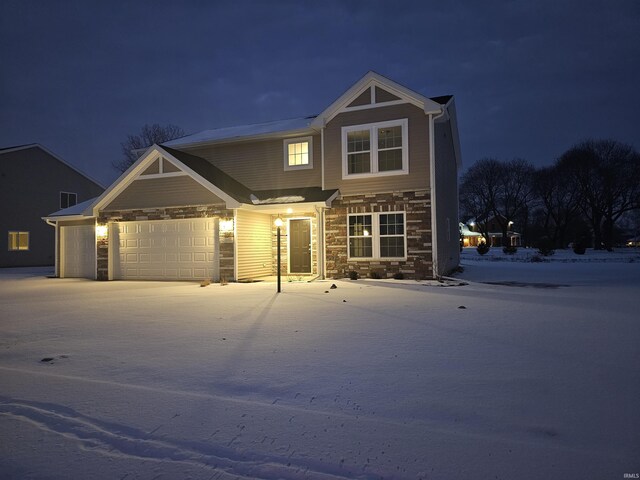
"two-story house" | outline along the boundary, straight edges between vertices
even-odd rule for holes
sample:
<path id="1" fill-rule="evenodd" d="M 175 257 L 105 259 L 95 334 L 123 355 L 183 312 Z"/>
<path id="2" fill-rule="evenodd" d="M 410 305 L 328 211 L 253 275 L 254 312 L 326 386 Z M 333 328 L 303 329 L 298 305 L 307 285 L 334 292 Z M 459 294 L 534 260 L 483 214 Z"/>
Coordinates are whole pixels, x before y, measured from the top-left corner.
<path id="1" fill-rule="evenodd" d="M 452 96 L 428 98 L 371 71 L 318 115 L 269 123 L 209 130 L 150 147 L 105 193 L 91 202 L 50 215 L 48 220 L 56 225 L 58 275 L 104 279 L 204 279 L 249 280 L 276 274 L 276 219 L 282 224 L 282 274 L 341 278 L 353 271 L 364 277 L 374 271 L 382 277 L 430 278 L 445 274 L 458 265 L 459 255 L 457 176 L 461 163 L 455 106 Z"/>
<path id="2" fill-rule="evenodd" d="M 70 207 L 79 202 L 95 197 L 104 191 L 104 187 L 40 144 L 29 144 L 0 149 L 0 267 L 45 266 L 53 265 L 55 256 L 54 230 L 42 222 L 42 217 L 54 210 Z"/>

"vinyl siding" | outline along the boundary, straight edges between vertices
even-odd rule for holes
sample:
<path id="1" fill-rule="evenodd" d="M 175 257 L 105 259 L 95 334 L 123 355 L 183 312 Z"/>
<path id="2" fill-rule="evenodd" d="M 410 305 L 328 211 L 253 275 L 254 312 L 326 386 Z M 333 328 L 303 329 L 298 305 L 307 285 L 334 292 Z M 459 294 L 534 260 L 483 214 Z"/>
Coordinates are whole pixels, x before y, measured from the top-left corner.
<path id="1" fill-rule="evenodd" d="M 429 184 L 429 144 L 428 119 L 423 110 L 411 104 L 401 104 L 389 106 L 342 113 L 338 115 L 328 123 L 325 132 L 325 189 L 332 189 L 339 188 L 342 195 L 396 191 L 418 190 L 428 188 Z M 384 176 L 355 179 L 342 179 L 342 159 L 341 128 L 345 126 L 365 124 L 398 119 L 408 118 L 409 166 L 409 174 Z"/>
<path id="2" fill-rule="evenodd" d="M 143 179 L 135 180 L 102 210 L 106 211 L 182 206 L 219 204 L 224 202 L 204 187 L 188 176 L 173 176 L 165 178 Z"/>
<path id="3" fill-rule="evenodd" d="M 183 149 L 189 153 L 206 159 L 252 190 L 289 188 L 321 186 L 321 142 L 320 135 L 313 135 L 313 169 L 284 171 L 284 152 L 283 139 L 264 140 L 244 143 L 235 143 L 195 148 Z M 301 133 L 300 137 L 309 136 Z"/>
<path id="4" fill-rule="evenodd" d="M 271 216 L 267 214 L 263 214 L 241 210 L 237 210 L 236 221 L 237 265 L 237 276 L 238 280 L 244 280 L 271 275 L 271 265 L 272 261 L 271 250 Z"/>
<path id="5" fill-rule="evenodd" d="M 391 101 L 400 100 L 400 98 L 392 94 L 391 93 L 376 86 L 375 89 L 375 95 L 376 103 L 382 103 Z"/>
<path id="6" fill-rule="evenodd" d="M 458 174 L 451 131 L 450 121 L 436 123 L 434 132 L 435 142 L 436 173 L 435 173 L 437 185 L 436 190 L 437 251 L 438 269 L 437 275 L 446 275 L 459 264 L 458 196 L 457 179 Z"/>

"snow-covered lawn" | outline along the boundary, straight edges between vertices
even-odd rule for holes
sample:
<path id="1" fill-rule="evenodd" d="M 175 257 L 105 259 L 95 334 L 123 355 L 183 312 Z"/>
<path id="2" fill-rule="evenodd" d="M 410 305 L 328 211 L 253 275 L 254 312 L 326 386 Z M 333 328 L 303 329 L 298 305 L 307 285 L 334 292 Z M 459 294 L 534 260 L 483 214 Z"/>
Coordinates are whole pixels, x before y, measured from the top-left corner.
<path id="1" fill-rule="evenodd" d="M 640 290 L 640 261 L 627 251 L 598 260 L 592 251 L 578 263 L 532 263 L 478 259 L 474 249 L 463 252 L 464 272 L 457 276 L 468 284 L 373 280 L 284 283 L 280 296 L 272 283 L 214 285 L 204 288 L 192 283 L 108 282 L 46 278 L 47 269 L 0 269 L 0 478 L 30 479 L 296 479 L 362 478 L 497 479 L 622 479 L 625 473 L 640 473 L 640 321 L 637 313 Z"/>

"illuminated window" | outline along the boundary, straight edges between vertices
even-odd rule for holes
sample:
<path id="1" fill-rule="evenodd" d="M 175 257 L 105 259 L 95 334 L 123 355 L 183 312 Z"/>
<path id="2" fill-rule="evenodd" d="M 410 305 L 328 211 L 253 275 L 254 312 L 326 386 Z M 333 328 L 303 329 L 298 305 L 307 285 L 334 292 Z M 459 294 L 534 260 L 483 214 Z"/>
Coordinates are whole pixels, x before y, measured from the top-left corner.
<path id="1" fill-rule="evenodd" d="M 64 192 L 60 192 L 60 208 L 62 209 L 67 208 L 73 206 L 77 204 L 77 195 L 76 193 Z"/>
<path id="2" fill-rule="evenodd" d="M 385 259 L 389 258 L 396 259 L 406 258 L 406 247 L 405 216 L 404 212 L 392 212 L 388 213 L 348 214 L 348 250 L 350 259 Z"/>
<path id="3" fill-rule="evenodd" d="M 29 251 L 29 232 L 19 231 L 8 231 L 8 251 Z"/>
<path id="4" fill-rule="evenodd" d="M 304 137 L 284 140 L 284 169 L 287 170 L 308 169 L 313 167 L 312 142 L 312 137 Z"/>
<path id="5" fill-rule="evenodd" d="M 342 127 L 343 178 L 353 178 L 380 175 L 395 175 L 408 173 L 408 119 L 382 122 L 370 124 Z"/>

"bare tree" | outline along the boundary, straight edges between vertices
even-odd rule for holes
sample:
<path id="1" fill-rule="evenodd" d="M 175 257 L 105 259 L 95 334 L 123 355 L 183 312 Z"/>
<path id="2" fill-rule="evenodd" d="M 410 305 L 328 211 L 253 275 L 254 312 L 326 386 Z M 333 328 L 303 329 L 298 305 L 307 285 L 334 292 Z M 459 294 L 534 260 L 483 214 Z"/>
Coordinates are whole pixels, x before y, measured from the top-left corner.
<path id="1" fill-rule="evenodd" d="M 538 198 L 543 220 L 543 228 L 546 236 L 552 239 L 556 247 L 566 248 L 567 240 L 567 231 L 571 223 L 579 216 L 580 208 L 580 192 L 572 176 L 568 174 L 566 167 L 557 162 L 553 166 L 540 169 L 535 174 L 534 186 L 536 197 Z"/>
<path id="2" fill-rule="evenodd" d="M 131 165 L 137 161 L 143 150 L 154 144 L 160 144 L 186 135 L 182 128 L 171 124 L 164 126 L 157 124 L 150 125 L 144 124 L 139 135 L 128 135 L 126 141 L 121 143 L 123 158 L 112 162 L 112 167 L 121 172 L 126 171 Z"/>
<path id="3" fill-rule="evenodd" d="M 588 140 L 573 147 L 562 155 L 559 162 L 572 175 L 580 189 L 582 211 L 592 227 L 594 238 L 594 248 L 612 250 L 615 224 L 626 212 L 639 208 L 640 186 L 640 154 L 631 146 L 611 140 Z"/>
<path id="4" fill-rule="evenodd" d="M 492 158 L 486 158 L 478 161 L 463 175 L 460 190 L 460 204 L 465 213 L 476 218 L 478 227 L 483 236 L 487 237 L 486 226 L 487 221 L 493 218 L 501 229 L 503 245 L 508 245 L 508 232 L 510 224 L 515 218 L 520 218 L 527 222 L 530 205 L 534 197 L 533 184 L 534 167 L 527 161 L 520 159 L 516 159 L 506 162 L 501 162 Z"/>

